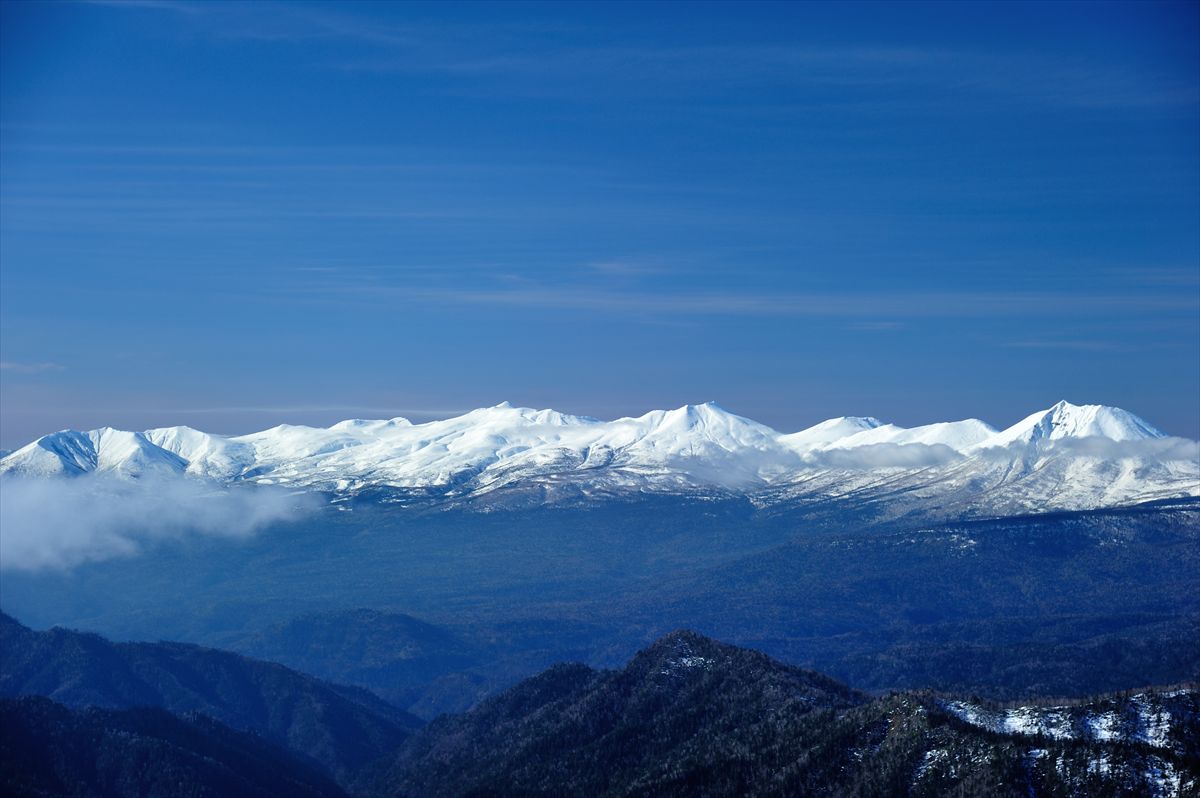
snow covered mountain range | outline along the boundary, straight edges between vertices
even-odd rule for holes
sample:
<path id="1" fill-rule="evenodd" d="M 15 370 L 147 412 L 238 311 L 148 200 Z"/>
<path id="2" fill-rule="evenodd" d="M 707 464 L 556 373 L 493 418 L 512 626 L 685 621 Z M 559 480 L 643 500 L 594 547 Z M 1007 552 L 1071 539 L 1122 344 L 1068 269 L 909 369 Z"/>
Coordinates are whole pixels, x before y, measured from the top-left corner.
<path id="1" fill-rule="evenodd" d="M 757 503 L 848 501 L 900 507 L 933 505 L 964 516 L 1125 505 L 1159 499 L 1200 496 L 1200 442 L 1168 437 L 1136 416 L 1117 408 L 1061 402 L 998 431 L 976 418 L 906 429 L 871 418 L 836 418 L 787 435 L 708 403 L 610 421 L 501 404 L 448 419 L 415 425 L 405 419 L 343 421 L 326 428 L 284 425 L 244 436 L 220 436 L 181 426 L 134 432 L 105 428 L 84 432 L 68 430 L 44 436 L 0 460 L 0 474 L 40 477 L 105 473 L 127 478 L 190 476 L 226 484 L 253 483 L 332 492 L 336 499 L 368 491 L 459 501 L 516 494 L 540 502 L 641 493 L 730 493 L 750 496 Z"/>

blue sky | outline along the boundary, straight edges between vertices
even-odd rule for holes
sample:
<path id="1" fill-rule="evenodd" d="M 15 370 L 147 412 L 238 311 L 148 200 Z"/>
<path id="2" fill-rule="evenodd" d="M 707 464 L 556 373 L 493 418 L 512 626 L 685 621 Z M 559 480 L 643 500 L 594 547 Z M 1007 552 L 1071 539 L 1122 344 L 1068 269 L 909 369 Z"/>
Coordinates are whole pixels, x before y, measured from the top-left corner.
<path id="1" fill-rule="evenodd" d="M 976 415 L 999 427 L 1060 399 L 1125 406 L 1172 434 L 1200 437 L 1200 21 L 1197 4 L 445 4 L 212 3 L 142 1 L 0 5 L 0 445 L 11 448 L 52 429 L 179 424 L 232 433 L 288 422 L 327 423 L 353 415 L 426 418 L 504 401 L 609 417 L 710 399 L 786 431 L 840 414 L 870 414 L 907 425 Z"/>

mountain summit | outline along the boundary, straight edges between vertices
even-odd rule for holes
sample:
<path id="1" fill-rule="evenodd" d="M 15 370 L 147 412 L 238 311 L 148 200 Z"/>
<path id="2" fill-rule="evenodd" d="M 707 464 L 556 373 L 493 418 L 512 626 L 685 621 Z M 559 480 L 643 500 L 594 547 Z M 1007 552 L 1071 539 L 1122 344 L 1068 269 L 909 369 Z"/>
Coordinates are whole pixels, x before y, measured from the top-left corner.
<path id="1" fill-rule="evenodd" d="M 1098 437 L 1114 441 L 1131 441 L 1162 438 L 1166 435 L 1138 417 L 1122 409 L 1098 405 L 1074 405 L 1064 401 L 1060 401 L 1048 409 L 1031 415 L 1005 430 L 981 442 L 981 447 L 1003 446 L 1015 443 L 1037 444 L 1068 438 Z"/>

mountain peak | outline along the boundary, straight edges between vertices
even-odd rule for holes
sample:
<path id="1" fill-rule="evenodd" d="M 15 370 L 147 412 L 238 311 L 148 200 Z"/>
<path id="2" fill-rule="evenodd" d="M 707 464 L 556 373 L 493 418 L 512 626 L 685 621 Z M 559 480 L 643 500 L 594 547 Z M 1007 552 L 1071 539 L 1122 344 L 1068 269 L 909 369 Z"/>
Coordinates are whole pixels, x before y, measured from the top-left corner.
<path id="1" fill-rule="evenodd" d="M 722 445 L 736 447 L 744 444 L 748 441 L 769 438 L 774 441 L 779 435 L 776 431 L 757 422 L 730 412 L 714 402 L 706 402 L 698 405 L 686 404 L 673 410 L 651 412 L 636 420 L 650 423 L 656 433 L 674 435 L 682 433 L 699 434 L 702 438 L 718 442 Z"/>
<path id="2" fill-rule="evenodd" d="M 642 653 L 662 652 L 671 653 L 686 647 L 708 651 L 725 645 L 690 629 L 682 628 L 664 634 L 644 649 Z"/>
<path id="3" fill-rule="evenodd" d="M 412 426 L 412 422 L 406 418 L 398 416 L 387 420 L 353 419 L 347 419 L 331 425 L 328 429 L 332 431 L 380 429 L 401 426 L 405 427 Z"/>
<path id="4" fill-rule="evenodd" d="M 872 417 L 841 416 L 829 419 L 797 432 L 781 436 L 781 440 L 791 447 L 801 451 L 829 445 L 857 434 L 885 426 L 884 422 Z"/>
<path id="5" fill-rule="evenodd" d="M 977 448 L 989 448 L 1017 443 L 1040 445 L 1050 441 L 1072 438 L 1099 437 L 1118 442 L 1162 438 L 1166 435 L 1137 416 L 1120 408 L 1101 405 L 1077 405 L 1061 400 L 1045 410 L 1032 414 L 1014 425 L 981 442 Z"/>
<path id="6" fill-rule="evenodd" d="M 671 411 L 665 411 L 669 414 L 680 415 L 690 418 L 719 417 L 722 416 L 734 416 L 734 414 L 719 405 L 716 402 L 708 401 L 697 404 L 685 404 Z"/>

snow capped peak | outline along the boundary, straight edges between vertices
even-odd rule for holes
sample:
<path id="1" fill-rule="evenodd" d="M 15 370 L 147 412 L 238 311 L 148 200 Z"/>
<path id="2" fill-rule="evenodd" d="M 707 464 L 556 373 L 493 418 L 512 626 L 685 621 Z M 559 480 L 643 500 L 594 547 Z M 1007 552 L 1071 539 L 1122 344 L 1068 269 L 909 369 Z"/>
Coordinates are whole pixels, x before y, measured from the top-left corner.
<path id="1" fill-rule="evenodd" d="M 829 419 L 797 432 L 780 437 L 786 444 L 800 451 L 827 445 L 859 433 L 884 426 L 883 422 L 873 417 L 848 417 L 844 416 Z"/>
<path id="2" fill-rule="evenodd" d="M 683 420 L 690 424 L 700 424 L 714 422 L 724 423 L 731 420 L 750 421 L 741 417 L 737 416 L 722 408 L 714 402 L 706 402 L 699 404 L 685 404 L 673 410 L 664 411 L 664 418 L 674 420 Z"/>
<path id="3" fill-rule="evenodd" d="M 225 439 L 220 436 L 212 435 L 184 425 L 146 430 L 143 434 L 146 439 L 157 446 L 182 457 L 187 460 L 192 460 L 200 452 L 207 451 L 225 444 Z"/>
<path id="4" fill-rule="evenodd" d="M 515 406 L 507 400 L 491 407 L 473 410 L 461 416 L 441 421 L 430 422 L 427 426 L 453 422 L 478 423 L 507 426 L 512 425 L 518 426 L 532 424 L 559 426 L 594 423 L 597 421 L 589 417 L 567 414 L 551 409 L 538 409 Z"/>
<path id="5" fill-rule="evenodd" d="M 401 417 L 396 417 L 391 419 L 383 420 L 351 419 L 344 420 L 331 425 L 328 429 L 333 431 L 350 430 L 382 429 L 390 427 L 403 426 L 412 426 L 411 420 Z"/>
<path id="6" fill-rule="evenodd" d="M 150 429 L 143 434 L 147 440 L 156 446 L 181 458 L 186 464 L 186 471 L 191 474 L 221 479 L 234 477 L 254 462 L 255 453 L 253 447 L 237 440 L 207 433 L 185 426 Z"/>
<path id="7" fill-rule="evenodd" d="M 90 433 L 97 456 L 96 471 L 108 471 L 135 477 L 152 473 L 163 474 L 181 473 L 187 468 L 187 461 L 175 454 L 157 446 L 148 439 L 144 433 L 128 432 L 106 427 Z"/>
<path id="8" fill-rule="evenodd" d="M 714 401 L 709 400 L 705 402 L 697 404 L 686 404 L 677 409 L 684 410 L 694 414 L 701 414 L 724 415 L 733 416 L 734 414 Z"/>
<path id="9" fill-rule="evenodd" d="M 843 416 L 826 420 L 808 429 L 829 429 L 849 427 L 854 427 L 860 429 L 868 429 L 883 426 L 884 422 L 874 417 L 865 417 Z"/>
<path id="10" fill-rule="evenodd" d="M 97 458 L 94 439 L 87 433 L 71 430 L 61 430 L 41 437 L 9 454 L 0 462 L 4 466 L 0 471 L 19 470 L 24 473 L 37 476 L 74 475 L 90 472 L 96 470 Z"/>
<path id="11" fill-rule="evenodd" d="M 1017 443 L 1039 445 L 1049 441 L 1071 438 L 1099 437 L 1118 442 L 1162 438 L 1164 434 L 1140 418 L 1122 409 L 1100 405 L 1075 405 L 1065 401 L 1060 401 L 1046 410 L 1032 414 L 1010 427 L 980 442 L 977 448 L 992 448 Z"/>
<path id="12" fill-rule="evenodd" d="M 672 410 L 656 410 L 632 420 L 647 427 L 647 437 L 668 437 L 672 435 L 696 433 L 701 439 L 721 443 L 728 443 L 733 446 L 763 439 L 777 440 L 779 434 L 772 429 L 755 421 L 732 413 L 722 408 L 713 401 L 697 405 L 687 404 Z"/>

